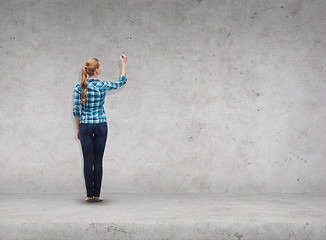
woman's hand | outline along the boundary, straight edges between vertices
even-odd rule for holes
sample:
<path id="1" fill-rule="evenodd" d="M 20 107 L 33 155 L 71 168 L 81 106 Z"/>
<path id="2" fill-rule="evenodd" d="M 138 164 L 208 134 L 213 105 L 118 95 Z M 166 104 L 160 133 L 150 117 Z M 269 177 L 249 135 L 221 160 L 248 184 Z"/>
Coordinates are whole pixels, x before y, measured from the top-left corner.
<path id="1" fill-rule="evenodd" d="M 123 53 L 120 57 L 120 59 L 122 63 L 126 63 L 127 62 L 127 58 Z"/>
<path id="2" fill-rule="evenodd" d="M 79 141 L 80 139 L 79 134 L 79 130 L 77 130 L 77 137 Z"/>

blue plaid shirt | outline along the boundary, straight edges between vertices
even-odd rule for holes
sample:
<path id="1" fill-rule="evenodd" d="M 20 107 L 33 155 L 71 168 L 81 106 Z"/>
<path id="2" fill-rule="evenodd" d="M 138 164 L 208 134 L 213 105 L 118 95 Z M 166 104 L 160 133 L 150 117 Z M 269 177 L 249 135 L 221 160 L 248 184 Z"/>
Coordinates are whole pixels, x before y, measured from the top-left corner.
<path id="1" fill-rule="evenodd" d="M 121 75 L 118 82 L 113 82 L 101 81 L 97 78 L 86 79 L 88 85 L 87 92 L 88 96 L 86 100 L 85 104 L 81 104 L 80 99 L 81 101 L 81 94 L 82 92 L 81 83 L 77 84 L 74 90 L 74 97 L 73 116 L 80 118 L 80 123 L 89 123 L 94 124 L 98 123 L 107 122 L 107 121 L 104 109 L 105 96 L 107 91 L 114 90 L 119 88 L 126 84 L 127 80 L 125 75 Z"/>

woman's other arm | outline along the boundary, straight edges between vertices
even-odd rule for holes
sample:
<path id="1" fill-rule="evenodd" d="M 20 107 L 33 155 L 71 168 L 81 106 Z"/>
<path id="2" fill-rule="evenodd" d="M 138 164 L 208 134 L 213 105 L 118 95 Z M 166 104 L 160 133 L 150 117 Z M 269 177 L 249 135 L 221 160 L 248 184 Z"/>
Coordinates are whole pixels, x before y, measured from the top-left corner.
<path id="1" fill-rule="evenodd" d="M 73 111 L 73 115 L 75 118 L 76 125 L 77 131 L 77 137 L 80 141 L 79 134 L 79 125 L 81 114 L 81 108 L 80 97 L 80 93 L 79 89 L 78 84 L 77 84 L 74 90 L 74 98 Z"/>
<path id="2" fill-rule="evenodd" d="M 77 130 L 77 137 L 80 141 L 79 134 L 79 130 L 80 118 L 79 117 L 75 117 L 75 119 Z"/>

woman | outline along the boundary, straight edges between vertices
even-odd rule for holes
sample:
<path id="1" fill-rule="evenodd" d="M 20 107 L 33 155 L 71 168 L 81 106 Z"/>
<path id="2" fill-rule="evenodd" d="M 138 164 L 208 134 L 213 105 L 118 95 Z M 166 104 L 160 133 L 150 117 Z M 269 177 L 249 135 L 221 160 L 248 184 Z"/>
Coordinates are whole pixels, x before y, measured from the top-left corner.
<path id="1" fill-rule="evenodd" d="M 126 66 L 127 58 L 123 53 L 120 57 L 122 64 L 122 72 L 119 80 L 115 82 L 100 81 L 98 77 L 101 73 L 101 65 L 98 59 L 94 58 L 87 60 L 84 67 L 82 69 L 82 82 L 77 84 L 74 90 L 74 100 L 73 115 L 75 119 L 77 127 L 77 137 L 80 141 L 82 149 L 84 161 L 84 175 L 87 193 L 86 202 L 98 202 L 104 200 L 100 196 L 103 169 L 102 162 L 107 136 L 108 129 L 104 106 L 106 92 L 121 87 L 126 84 L 127 80 L 126 75 Z M 87 73 L 89 76 L 87 79 Z"/>

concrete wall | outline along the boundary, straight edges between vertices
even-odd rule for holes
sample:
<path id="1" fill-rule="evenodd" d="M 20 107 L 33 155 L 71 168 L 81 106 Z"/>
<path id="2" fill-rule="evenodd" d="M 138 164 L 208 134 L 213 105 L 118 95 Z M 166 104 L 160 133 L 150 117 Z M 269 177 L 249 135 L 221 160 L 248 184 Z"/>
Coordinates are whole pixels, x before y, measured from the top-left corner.
<path id="1" fill-rule="evenodd" d="M 102 192 L 305 192 L 326 191 L 326 145 L 325 60 L 326 2 L 314 0 L 269 1 L 257 0 L 220 1 L 208 0 L 184 1 L 147 1 L 143 0 L 107 1 L 0 0 L 0 15 L 1 90 L 0 99 L 0 192 L 86 192 L 83 174 L 83 157 L 72 112 L 74 87 L 81 79 L 81 69 L 88 58 L 97 57 L 102 63 L 101 81 L 117 81 L 121 72 L 120 55 L 123 51 L 127 57 L 127 84 L 119 90 L 108 92 L 105 105 L 109 127 L 109 133 L 103 163 Z"/>

